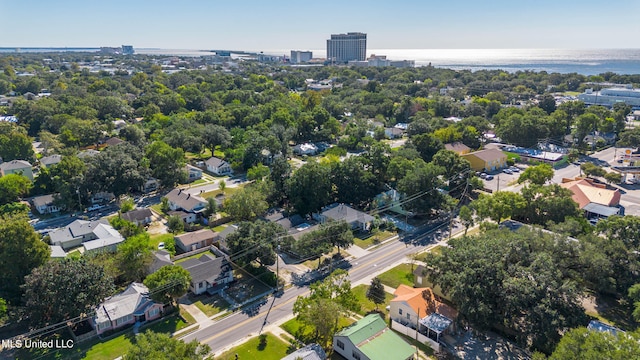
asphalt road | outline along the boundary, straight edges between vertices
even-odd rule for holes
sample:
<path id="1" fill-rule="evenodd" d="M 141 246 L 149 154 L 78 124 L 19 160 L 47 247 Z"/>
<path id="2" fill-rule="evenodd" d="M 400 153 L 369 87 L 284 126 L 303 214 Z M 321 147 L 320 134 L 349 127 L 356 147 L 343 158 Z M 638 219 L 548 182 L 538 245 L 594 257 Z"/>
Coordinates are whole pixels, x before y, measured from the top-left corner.
<path id="1" fill-rule="evenodd" d="M 258 334 L 264 326 L 282 319 L 292 314 L 293 305 L 298 296 L 304 296 L 308 294 L 308 287 L 294 287 L 288 289 L 278 297 L 270 297 L 267 301 L 235 313 L 206 327 L 185 336 L 183 340 L 187 342 L 194 340 L 209 345 L 214 353 L 223 349 L 246 337 Z M 446 221 L 439 224 L 433 224 L 418 229 L 410 236 L 387 243 L 366 255 L 350 261 L 347 265 L 352 284 L 382 272 L 386 268 L 401 261 L 411 254 L 425 249 L 427 245 L 432 244 L 448 236 L 449 232 L 449 223 Z M 454 233 L 460 230 L 460 226 L 456 224 L 453 228 Z M 433 226 L 439 226 L 438 231 L 433 231 Z"/>

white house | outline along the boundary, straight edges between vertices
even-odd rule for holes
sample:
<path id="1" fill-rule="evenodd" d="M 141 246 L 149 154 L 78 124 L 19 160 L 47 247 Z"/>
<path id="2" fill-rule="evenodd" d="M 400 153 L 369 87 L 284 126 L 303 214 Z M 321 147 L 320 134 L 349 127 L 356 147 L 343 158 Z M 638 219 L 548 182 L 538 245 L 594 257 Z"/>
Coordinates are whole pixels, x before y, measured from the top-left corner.
<path id="1" fill-rule="evenodd" d="M 107 299 L 97 307 L 91 326 L 95 328 L 97 334 L 101 334 L 109 330 L 115 330 L 137 322 L 143 322 L 156 319 L 162 316 L 163 305 L 154 302 L 148 297 L 149 289 L 143 284 L 134 282 L 128 286 L 124 292 L 113 296 Z"/>
<path id="2" fill-rule="evenodd" d="M 177 264 L 189 272 L 191 276 L 190 291 L 196 295 L 198 295 L 208 291 L 212 293 L 217 289 L 221 289 L 220 286 L 233 281 L 233 277 L 232 268 L 226 257 L 222 256 L 217 257 L 210 253 L 205 253 L 198 258 L 192 258 Z"/>
<path id="3" fill-rule="evenodd" d="M 215 157 L 212 157 L 205 161 L 206 167 L 208 171 L 214 174 L 219 175 L 228 175 L 232 173 L 231 167 L 229 163 L 219 158 Z"/>
<path id="4" fill-rule="evenodd" d="M 397 334 L 386 326 L 385 321 L 377 314 L 370 314 L 353 324 L 343 329 L 334 335 L 333 340 L 333 350 L 346 359 L 363 360 L 405 360 L 412 359 L 415 352 L 413 348 Z"/>
<path id="5" fill-rule="evenodd" d="M 59 212 L 61 209 L 54 204 L 54 200 L 55 194 L 48 194 L 50 195 L 45 195 L 34 197 L 31 200 L 32 203 L 37 212 L 41 214 L 49 214 Z"/>

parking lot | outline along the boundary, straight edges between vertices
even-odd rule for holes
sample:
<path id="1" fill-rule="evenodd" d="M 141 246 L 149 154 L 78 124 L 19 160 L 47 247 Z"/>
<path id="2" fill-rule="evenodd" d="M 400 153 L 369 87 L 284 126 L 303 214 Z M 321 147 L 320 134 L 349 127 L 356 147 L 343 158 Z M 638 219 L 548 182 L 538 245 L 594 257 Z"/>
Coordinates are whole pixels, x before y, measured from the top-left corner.
<path id="1" fill-rule="evenodd" d="M 486 188 L 494 192 L 500 190 L 504 190 L 508 187 L 515 184 L 518 178 L 525 166 L 521 165 L 518 165 L 518 170 L 520 171 L 511 172 L 511 174 L 507 173 L 502 170 L 489 173 L 486 175 L 491 175 L 489 178 L 483 179 Z"/>

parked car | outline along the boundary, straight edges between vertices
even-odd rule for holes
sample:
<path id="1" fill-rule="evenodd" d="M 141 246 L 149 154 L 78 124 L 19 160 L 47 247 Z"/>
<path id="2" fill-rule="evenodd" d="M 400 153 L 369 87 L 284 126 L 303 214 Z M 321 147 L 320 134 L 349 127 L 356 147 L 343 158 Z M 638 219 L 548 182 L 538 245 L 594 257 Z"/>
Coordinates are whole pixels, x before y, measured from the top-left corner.
<path id="1" fill-rule="evenodd" d="M 102 205 L 96 204 L 97 205 L 93 205 L 87 208 L 87 211 L 93 211 L 101 209 L 105 207 L 106 206 Z"/>
<path id="2" fill-rule="evenodd" d="M 513 172 L 509 169 L 505 169 L 502 171 L 506 174 L 513 174 Z"/>
<path id="3" fill-rule="evenodd" d="M 165 244 L 164 242 L 160 242 L 158 245 L 158 249 L 161 250 L 165 249 Z"/>
<path id="4" fill-rule="evenodd" d="M 512 172 L 520 172 L 520 169 L 517 167 L 513 166 L 509 168 Z"/>
<path id="5" fill-rule="evenodd" d="M 492 175 L 488 175 L 485 177 L 487 178 L 485 179 L 489 181 L 494 179 L 494 176 Z"/>
<path id="6" fill-rule="evenodd" d="M 488 175 L 487 174 L 483 172 L 483 173 L 480 174 L 480 178 L 485 179 L 486 179 Z"/>

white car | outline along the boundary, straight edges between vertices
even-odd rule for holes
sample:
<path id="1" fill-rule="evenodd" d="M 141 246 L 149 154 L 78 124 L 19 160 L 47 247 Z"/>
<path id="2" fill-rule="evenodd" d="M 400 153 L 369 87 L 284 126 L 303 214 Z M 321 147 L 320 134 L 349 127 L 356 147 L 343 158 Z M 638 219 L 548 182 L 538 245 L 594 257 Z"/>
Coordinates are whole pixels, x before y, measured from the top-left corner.
<path id="1" fill-rule="evenodd" d="M 160 242 L 158 245 L 158 249 L 161 250 L 165 249 L 165 244 L 164 242 Z"/>

